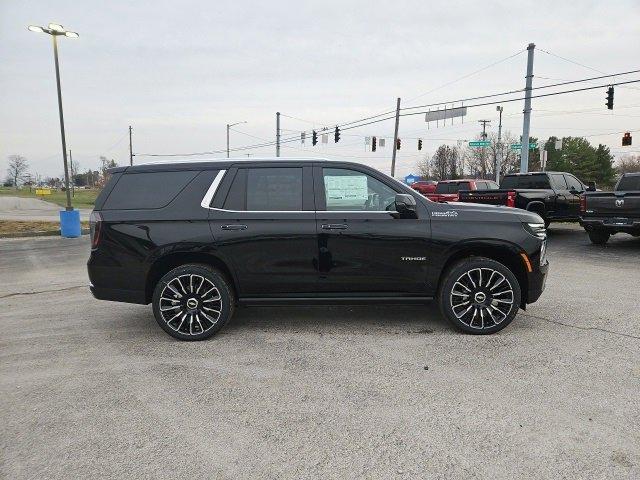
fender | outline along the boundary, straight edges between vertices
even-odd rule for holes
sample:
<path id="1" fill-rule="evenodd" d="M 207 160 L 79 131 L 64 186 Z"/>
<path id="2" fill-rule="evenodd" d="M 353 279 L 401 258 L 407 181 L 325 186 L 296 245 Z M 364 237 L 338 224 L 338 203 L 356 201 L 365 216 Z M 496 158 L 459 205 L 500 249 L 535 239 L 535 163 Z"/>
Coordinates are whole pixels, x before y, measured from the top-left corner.
<path id="1" fill-rule="evenodd" d="M 451 245 L 437 258 L 432 266 L 430 278 L 428 280 L 428 284 L 434 287 L 434 291 L 439 286 L 441 278 L 446 271 L 449 265 L 462 258 L 469 256 L 484 256 L 505 263 L 509 266 L 514 268 L 516 275 L 522 282 L 526 281 L 526 272 L 520 254 L 523 251 L 521 247 L 514 243 L 507 240 L 494 238 L 472 238 L 462 240 Z M 522 278 L 517 274 L 518 270 L 521 274 Z"/>

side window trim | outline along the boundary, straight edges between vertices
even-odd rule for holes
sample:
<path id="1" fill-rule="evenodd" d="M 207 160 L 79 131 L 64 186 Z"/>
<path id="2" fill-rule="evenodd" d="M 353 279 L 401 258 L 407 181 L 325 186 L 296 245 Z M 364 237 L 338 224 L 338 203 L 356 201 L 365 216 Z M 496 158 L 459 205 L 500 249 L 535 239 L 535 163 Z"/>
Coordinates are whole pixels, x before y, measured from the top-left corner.
<path id="1" fill-rule="evenodd" d="M 227 171 L 228 170 L 220 170 L 212 182 L 212 183 L 206 193 L 201 202 L 201 206 L 204 208 L 211 208 L 210 206 L 215 194 L 218 189 L 221 182 Z"/>

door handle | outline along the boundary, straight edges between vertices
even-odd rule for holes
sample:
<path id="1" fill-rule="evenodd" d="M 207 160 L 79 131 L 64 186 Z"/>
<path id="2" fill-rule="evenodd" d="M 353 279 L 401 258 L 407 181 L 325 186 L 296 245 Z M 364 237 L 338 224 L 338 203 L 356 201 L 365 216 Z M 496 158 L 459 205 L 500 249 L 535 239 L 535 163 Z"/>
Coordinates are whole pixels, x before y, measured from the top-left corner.
<path id="1" fill-rule="evenodd" d="M 344 230 L 348 228 L 349 227 L 345 224 L 323 224 L 322 223 L 321 228 L 325 230 Z"/>
<path id="2" fill-rule="evenodd" d="M 241 224 L 231 224 L 227 225 L 221 225 L 221 229 L 224 230 L 245 230 L 248 228 L 247 225 Z"/>

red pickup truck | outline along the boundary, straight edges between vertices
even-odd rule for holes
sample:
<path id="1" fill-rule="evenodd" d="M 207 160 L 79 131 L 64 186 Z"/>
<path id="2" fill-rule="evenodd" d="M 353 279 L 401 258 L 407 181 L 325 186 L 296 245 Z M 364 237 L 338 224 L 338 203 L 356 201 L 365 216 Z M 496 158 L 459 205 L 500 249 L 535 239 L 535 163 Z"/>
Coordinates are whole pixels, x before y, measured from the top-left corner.
<path id="1" fill-rule="evenodd" d="M 438 182 L 434 192 L 426 195 L 427 198 L 435 202 L 441 202 L 458 201 L 458 191 L 465 190 L 496 190 L 499 188 L 498 184 L 490 180 L 472 179 L 459 179 L 457 180 L 445 180 Z"/>
<path id="2" fill-rule="evenodd" d="M 425 196 L 434 192 L 435 189 L 438 182 L 433 180 L 423 180 L 421 181 L 417 181 L 411 184 L 410 187 Z"/>

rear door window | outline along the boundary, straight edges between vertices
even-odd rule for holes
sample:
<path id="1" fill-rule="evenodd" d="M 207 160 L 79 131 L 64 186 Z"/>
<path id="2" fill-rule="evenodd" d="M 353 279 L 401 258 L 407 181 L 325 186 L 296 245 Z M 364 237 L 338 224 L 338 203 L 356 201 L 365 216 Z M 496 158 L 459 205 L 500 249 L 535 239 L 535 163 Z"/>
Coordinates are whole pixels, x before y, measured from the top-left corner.
<path id="1" fill-rule="evenodd" d="M 486 190 L 488 189 L 487 184 L 486 182 L 475 182 L 476 184 L 476 189 L 479 190 Z"/>
<path id="2" fill-rule="evenodd" d="M 298 167 L 275 167 L 273 168 L 253 168 L 247 169 L 246 188 L 246 211 L 303 211 L 303 169 Z"/>
<path id="3" fill-rule="evenodd" d="M 501 186 L 502 189 L 509 189 L 513 188 L 526 189 L 550 189 L 550 184 L 546 174 L 534 174 L 532 175 L 516 175 L 504 177 Z"/>
<path id="4" fill-rule="evenodd" d="M 127 209 L 158 209 L 166 206 L 198 175 L 199 171 L 168 171 L 164 172 L 123 173 L 106 200 L 102 209 L 106 210 Z"/>

